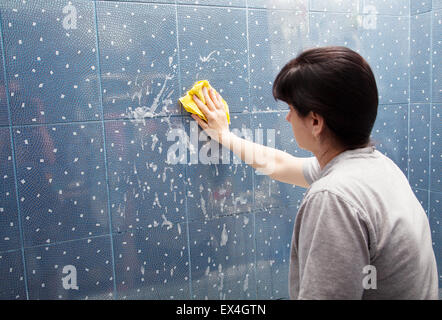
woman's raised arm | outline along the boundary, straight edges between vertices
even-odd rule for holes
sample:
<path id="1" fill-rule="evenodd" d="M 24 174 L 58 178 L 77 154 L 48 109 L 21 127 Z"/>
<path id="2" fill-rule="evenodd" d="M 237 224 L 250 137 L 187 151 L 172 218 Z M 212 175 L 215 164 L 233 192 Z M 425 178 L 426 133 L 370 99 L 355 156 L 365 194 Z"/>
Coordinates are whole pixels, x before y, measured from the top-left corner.
<path id="1" fill-rule="evenodd" d="M 252 142 L 237 136 L 230 131 L 228 121 L 220 95 L 212 90 L 207 91 L 207 88 L 203 88 L 203 93 L 206 101 L 206 105 L 195 96 L 193 98 L 198 107 L 204 114 L 209 121 L 206 122 L 194 114 L 191 115 L 213 140 L 214 139 L 230 150 L 247 164 L 267 175 L 273 179 L 286 183 L 297 185 L 303 187 L 310 186 L 303 176 L 303 168 L 304 158 L 296 157 L 280 150 Z"/>

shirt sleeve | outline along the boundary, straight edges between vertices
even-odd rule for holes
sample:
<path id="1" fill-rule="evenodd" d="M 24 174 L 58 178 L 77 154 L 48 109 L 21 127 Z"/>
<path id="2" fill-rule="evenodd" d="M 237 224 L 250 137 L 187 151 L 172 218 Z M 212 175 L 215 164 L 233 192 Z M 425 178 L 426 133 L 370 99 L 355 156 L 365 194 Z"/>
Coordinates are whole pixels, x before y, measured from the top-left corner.
<path id="1" fill-rule="evenodd" d="M 299 269 L 299 290 L 298 299 L 361 299 L 364 291 L 363 280 L 366 275 L 363 271 L 365 266 L 370 265 L 370 258 L 368 246 L 368 232 L 365 224 L 358 212 L 352 205 L 335 194 L 328 191 L 320 191 L 307 198 L 299 212 L 300 216 L 294 231 L 298 233 L 297 246 Z"/>
<path id="2" fill-rule="evenodd" d="M 316 158 L 317 157 L 309 157 L 304 159 L 303 166 L 303 173 L 304 177 L 309 184 L 310 185 L 319 178 L 320 170 L 320 166 Z"/>

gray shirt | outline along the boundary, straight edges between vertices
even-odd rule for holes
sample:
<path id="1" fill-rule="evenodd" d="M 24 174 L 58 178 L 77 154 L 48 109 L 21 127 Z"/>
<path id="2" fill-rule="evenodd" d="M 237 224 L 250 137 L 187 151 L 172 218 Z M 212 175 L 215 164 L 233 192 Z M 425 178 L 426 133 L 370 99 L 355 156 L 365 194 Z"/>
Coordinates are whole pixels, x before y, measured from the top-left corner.
<path id="1" fill-rule="evenodd" d="M 438 299 L 438 277 L 435 256 L 433 250 L 429 222 L 424 210 L 414 194 L 405 176 L 392 160 L 382 154 L 373 147 L 368 147 L 345 151 L 334 158 L 321 170 L 316 157 L 306 159 L 303 169 L 305 178 L 310 184 L 296 217 L 292 240 L 289 279 L 290 299 Z"/>

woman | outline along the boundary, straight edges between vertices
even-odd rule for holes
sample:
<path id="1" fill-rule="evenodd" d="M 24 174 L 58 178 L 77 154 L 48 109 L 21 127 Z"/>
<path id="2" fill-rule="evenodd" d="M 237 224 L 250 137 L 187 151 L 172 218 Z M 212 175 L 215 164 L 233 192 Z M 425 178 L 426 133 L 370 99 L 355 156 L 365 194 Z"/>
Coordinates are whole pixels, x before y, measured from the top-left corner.
<path id="1" fill-rule="evenodd" d="M 291 124 L 296 141 L 301 148 L 311 151 L 316 156 L 311 158 L 297 158 L 287 153 L 242 139 L 230 132 L 220 95 L 204 89 L 205 105 L 195 96 L 194 100 L 207 117 L 207 123 L 195 115 L 191 115 L 211 137 L 233 151 L 244 160 L 247 155 L 260 153 L 259 162 L 254 158 L 250 163 L 253 167 L 267 173 L 273 179 L 308 188 L 296 217 L 292 239 L 289 278 L 289 290 L 291 299 L 438 299 L 438 278 L 428 219 L 402 171 L 388 158 L 376 150 L 370 140 L 370 134 L 377 115 L 378 93 L 374 76 L 368 63 L 357 53 L 345 47 L 325 47 L 306 50 L 285 65 L 274 81 L 273 90 L 274 97 L 287 103 L 290 108 L 286 120 Z"/>

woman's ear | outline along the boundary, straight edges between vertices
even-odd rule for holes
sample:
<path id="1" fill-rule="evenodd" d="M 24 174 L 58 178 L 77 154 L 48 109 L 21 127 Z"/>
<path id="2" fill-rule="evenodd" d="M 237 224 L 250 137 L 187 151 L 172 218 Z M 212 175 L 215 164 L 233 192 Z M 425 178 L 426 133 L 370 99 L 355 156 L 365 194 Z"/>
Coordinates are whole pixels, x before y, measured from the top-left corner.
<path id="1" fill-rule="evenodd" d="M 323 117 L 317 113 L 312 111 L 309 113 L 311 128 L 311 132 L 314 137 L 319 140 L 321 136 L 325 129 L 325 122 Z"/>

